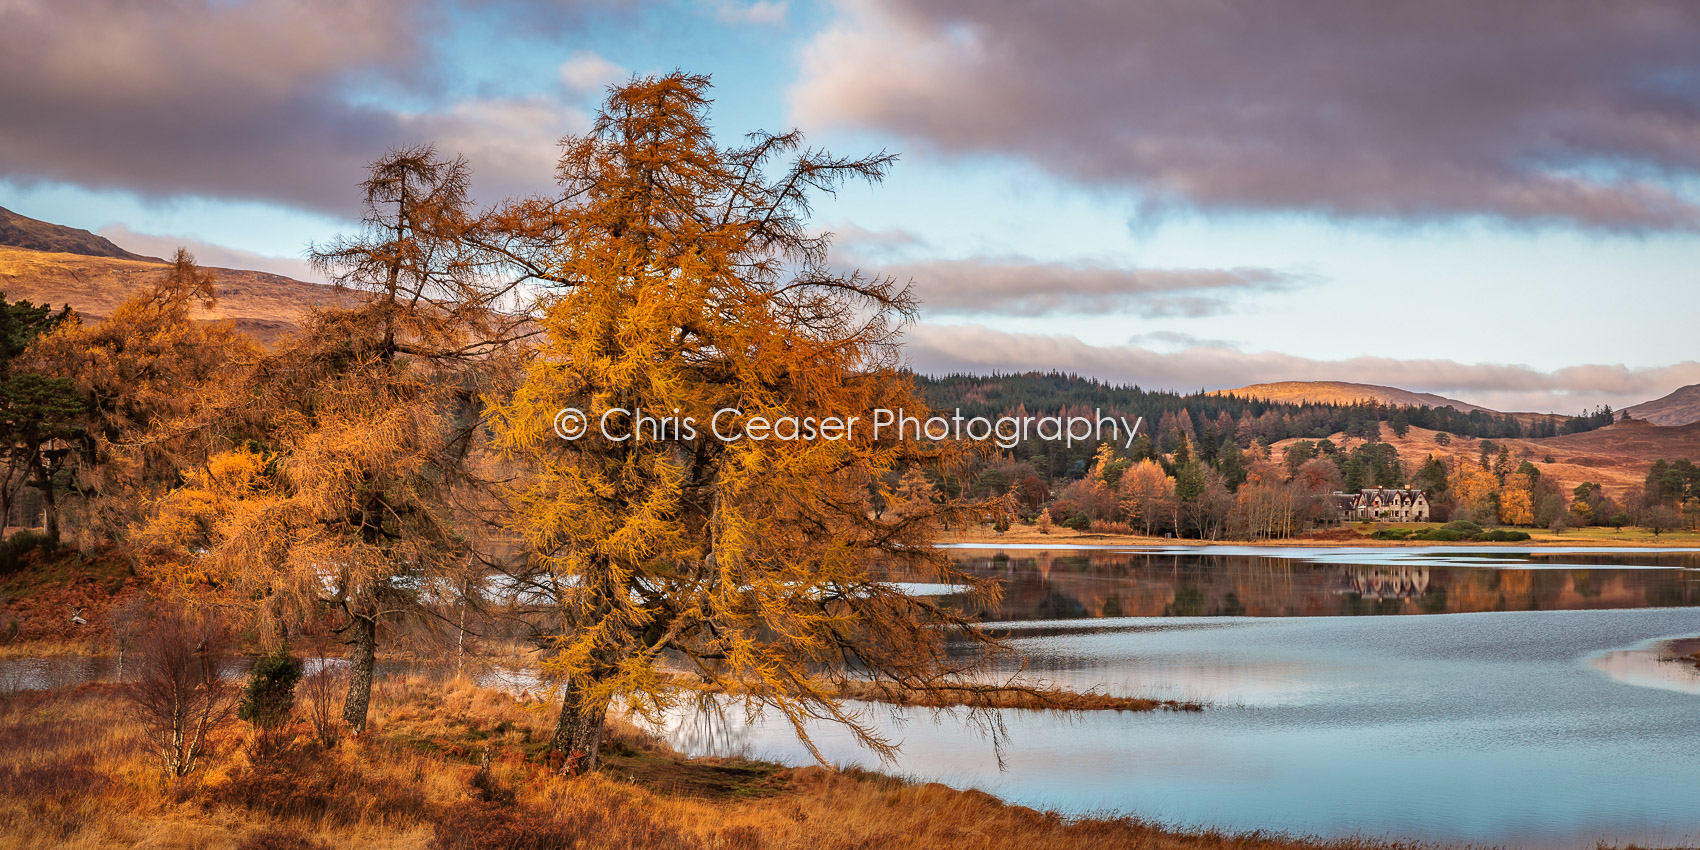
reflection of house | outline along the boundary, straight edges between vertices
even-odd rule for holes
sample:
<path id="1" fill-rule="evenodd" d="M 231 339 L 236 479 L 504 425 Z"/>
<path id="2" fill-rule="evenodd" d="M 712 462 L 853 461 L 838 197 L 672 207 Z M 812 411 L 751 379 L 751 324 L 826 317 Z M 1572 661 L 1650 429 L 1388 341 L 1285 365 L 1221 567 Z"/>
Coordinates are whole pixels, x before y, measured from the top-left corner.
<path id="1" fill-rule="evenodd" d="M 1343 520 L 1366 520 L 1408 522 L 1426 522 L 1430 518 L 1429 507 L 1424 491 L 1420 489 L 1397 489 L 1368 488 L 1360 490 L 1357 494 L 1337 493 L 1332 494 L 1336 509 Z"/>
<path id="2" fill-rule="evenodd" d="M 1385 599 L 1420 598 L 1424 596 L 1429 580 L 1429 570 L 1425 567 L 1387 567 L 1357 568 L 1349 569 L 1349 582 L 1352 591 L 1367 599 Z"/>

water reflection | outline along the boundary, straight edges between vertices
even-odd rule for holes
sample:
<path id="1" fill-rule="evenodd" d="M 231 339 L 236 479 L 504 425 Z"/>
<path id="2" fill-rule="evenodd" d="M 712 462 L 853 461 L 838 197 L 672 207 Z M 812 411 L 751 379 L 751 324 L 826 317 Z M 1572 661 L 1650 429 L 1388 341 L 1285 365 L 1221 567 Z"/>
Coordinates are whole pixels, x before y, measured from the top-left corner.
<path id="1" fill-rule="evenodd" d="M 1262 616 L 1266 617 L 1432 614 L 1527 610 L 1573 610 L 1695 606 L 1700 597 L 1700 552 L 1615 553 L 1417 550 L 1389 552 L 1316 550 L 1246 555 L 1242 546 L 1216 551 L 1163 549 L 1078 551 L 958 550 L 955 560 L 974 574 L 1001 579 L 1005 594 L 999 607 L 974 611 L 983 619 L 999 621 L 1132 617 Z"/>
<path id="2" fill-rule="evenodd" d="M 990 745 L 978 731 L 920 710 L 893 721 L 877 708 L 869 714 L 903 743 L 897 773 L 990 791 L 1018 803 L 1074 813 L 1115 810 L 1172 823 L 1243 829 L 1279 829 L 1337 837 L 1357 834 L 1522 847 L 1593 847 L 1597 841 L 1692 846 L 1700 839 L 1700 812 L 1692 804 L 1692 789 L 1700 780 L 1700 735 L 1694 732 L 1695 694 L 1622 676 L 1620 651 L 1700 632 L 1700 614 L 1691 609 L 1637 609 L 1382 617 L 1099 619 L 1086 623 L 1031 622 L 1011 625 L 1010 636 L 1033 668 L 1046 679 L 1131 693 L 1165 692 L 1211 700 L 1204 713 L 1092 713 L 1074 718 L 1021 710 L 1003 713 L 1012 739 L 1001 771 Z M 781 721 L 748 722 L 734 713 L 709 733 L 677 717 L 674 743 L 694 753 L 735 751 L 796 764 L 810 760 Z M 840 730 L 821 726 L 815 743 L 835 762 L 878 765 Z"/>
<path id="3" fill-rule="evenodd" d="M 1692 640 L 1653 640 L 1630 648 L 1607 651 L 1589 658 L 1589 665 L 1615 680 L 1631 685 L 1675 691 L 1681 693 L 1700 695 L 1700 667 L 1679 656 L 1694 652 Z"/>

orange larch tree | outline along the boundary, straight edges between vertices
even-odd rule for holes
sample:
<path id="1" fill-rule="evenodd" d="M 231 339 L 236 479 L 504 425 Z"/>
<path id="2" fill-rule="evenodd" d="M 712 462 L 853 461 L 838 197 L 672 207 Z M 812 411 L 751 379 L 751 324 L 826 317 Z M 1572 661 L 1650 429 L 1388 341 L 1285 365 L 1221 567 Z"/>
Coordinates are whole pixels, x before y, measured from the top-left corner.
<path id="1" fill-rule="evenodd" d="M 511 253 L 543 293 L 536 320 L 545 333 L 512 398 L 496 399 L 498 443 L 529 472 L 515 487 L 515 529 L 527 537 L 532 555 L 514 577 L 529 595 L 548 599 L 541 621 L 546 674 L 557 683 L 562 702 L 553 742 L 571 772 L 596 766 L 605 716 L 614 700 L 652 718 L 684 701 L 725 695 L 752 711 L 777 710 L 807 743 L 806 722 L 818 719 L 846 724 L 864 745 L 888 754 L 893 746 L 838 695 L 843 678 L 864 673 L 920 690 L 968 681 L 944 643 L 953 633 L 982 648 L 995 643 L 973 623 L 931 598 L 905 594 L 888 575 L 952 584 L 981 599 L 996 595 L 996 586 L 959 570 L 930 541 L 938 524 L 979 517 L 987 507 L 943 499 L 874 517 L 868 492 L 889 503 L 891 474 L 918 464 L 951 465 L 956 449 L 872 437 L 870 410 L 925 407 L 900 369 L 896 333 L 915 305 L 907 289 L 893 280 L 835 273 L 826 263 L 829 236 L 808 230 L 809 195 L 852 179 L 879 180 L 894 157 L 841 158 L 800 147 L 798 134 L 753 134 L 745 146 L 721 149 L 709 133 L 706 77 L 677 74 L 631 82 L 611 93 L 590 134 L 563 141 L 560 197 L 514 204 L 492 219 L 490 244 Z M 859 416 L 861 425 L 837 440 L 722 440 L 709 430 L 714 415 L 725 408 L 769 418 Z M 627 440 L 640 409 L 651 416 L 695 419 L 695 433 Z M 562 440 L 551 427 L 558 410 L 581 408 L 590 426 L 579 440 Z"/>
<path id="2" fill-rule="evenodd" d="M 241 367 L 227 394 L 205 401 L 181 428 L 203 435 L 216 450 L 209 462 L 162 502 L 146 538 L 175 551 L 186 572 L 219 586 L 275 632 L 327 606 L 341 614 L 352 670 L 342 716 L 356 734 L 364 731 L 381 624 L 406 615 L 430 616 L 449 588 L 475 585 L 479 576 L 462 575 L 477 564 L 458 493 L 482 486 L 476 471 L 486 380 L 503 365 L 502 350 L 521 333 L 520 318 L 497 307 L 513 291 L 483 263 L 467 233 L 476 221 L 465 198 L 469 172 L 465 161 L 441 159 L 429 146 L 394 150 L 375 164 L 364 187 L 367 215 L 362 232 L 314 251 L 313 260 L 347 293 L 340 303 L 312 312 L 300 332 Z"/>

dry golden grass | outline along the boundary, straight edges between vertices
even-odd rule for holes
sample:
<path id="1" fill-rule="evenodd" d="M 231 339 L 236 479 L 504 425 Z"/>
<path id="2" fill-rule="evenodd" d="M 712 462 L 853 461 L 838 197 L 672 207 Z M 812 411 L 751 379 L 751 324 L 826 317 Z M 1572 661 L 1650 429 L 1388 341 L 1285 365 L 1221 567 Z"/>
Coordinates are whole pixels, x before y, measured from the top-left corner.
<path id="1" fill-rule="evenodd" d="M 0 644 L 0 659 L 36 658 L 101 655 L 111 650 L 99 642 L 72 640 L 32 640 L 12 643 Z"/>
<path id="2" fill-rule="evenodd" d="M 91 685 L 61 691 L 17 694 L 0 701 L 0 849 L 54 847 L 243 848 L 247 850 L 308 850 L 312 848 L 676 848 L 680 850 L 848 850 L 852 848 L 1222 848 L 1381 847 L 1390 845 L 1354 840 L 1326 843 L 1272 836 L 1174 832 L 1130 818 L 1073 819 L 1004 803 L 986 794 L 850 771 L 844 773 L 733 760 L 686 760 L 631 727 L 616 724 L 610 733 L 605 770 L 586 777 L 560 777 L 542 758 L 550 710 L 462 683 L 394 680 L 384 683 L 374 703 L 374 723 L 368 735 L 324 752 L 301 738 L 283 756 L 255 765 L 243 753 L 240 731 L 226 732 L 212 767 L 179 782 L 165 780 L 139 744 L 138 728 L 117 685 Z"/>

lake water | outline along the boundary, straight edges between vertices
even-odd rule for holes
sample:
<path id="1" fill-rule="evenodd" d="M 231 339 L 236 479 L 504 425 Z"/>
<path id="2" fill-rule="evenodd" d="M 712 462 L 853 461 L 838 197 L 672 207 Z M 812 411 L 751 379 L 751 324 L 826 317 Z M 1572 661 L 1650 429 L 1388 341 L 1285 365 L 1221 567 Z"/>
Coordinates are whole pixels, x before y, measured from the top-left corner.
<path id="1" fill-rule="evenodd" d="M 981 612 L 1008 631 L 1032 678 L 1117 693 L 1205 700 L 1205 712 L 1097 713 L 1068 717 L 1039 712 L 1003 712 L 1010 737 L 1001 771 L 989 740 L 958 718 L 870 706 L 869 715 L 904 744 L 898 762 L 883 769 L 994 793 L 1010 801 L 1076 814 L 1113 810 L 1174 824 L 1537 847 L 1593 847 L 1597 841 L 1700 845 L 1700 672 L 1666 658 L 1665 641 L 1700 634 L 1700 554 L 1692 552 L 1537 551 L 1463 549 L 1281 550 L 1217 546 L 1211 549 L 963 550 L 957 554 L 972 570 L 1003 575 L 1008 590 L 1000 610 Z M 740 753 L 797 764 L 810 761 L 786 726 L 734 717 L 680 717 L 669 732 L 677 746 L 698 753 Z M 881 766 L 840 731 L 822 726 L 814 740 L 835 763 Z"/>

